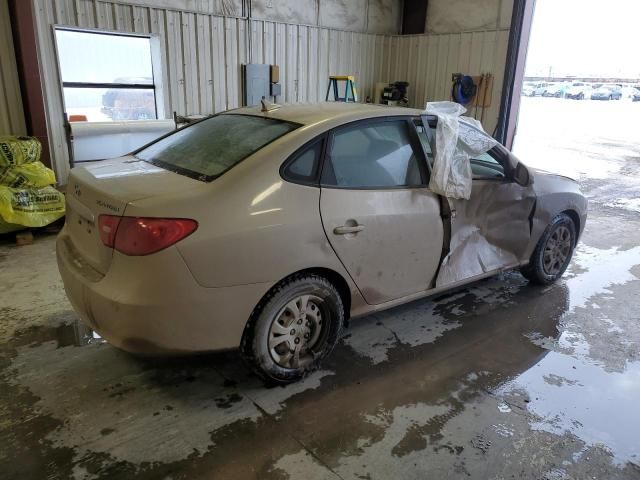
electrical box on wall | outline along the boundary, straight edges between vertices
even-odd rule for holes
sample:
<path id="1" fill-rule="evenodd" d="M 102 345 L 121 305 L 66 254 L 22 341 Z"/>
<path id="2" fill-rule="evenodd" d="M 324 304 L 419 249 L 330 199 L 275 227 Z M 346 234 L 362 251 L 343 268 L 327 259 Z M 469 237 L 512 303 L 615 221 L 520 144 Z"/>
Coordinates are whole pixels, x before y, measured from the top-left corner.
<path id="1" fill-rule="evenodd" d="M 262 99 L 265 98 L 270 101 L 281 95 L 281 86 L 279 83 L 279 67 L 276 65 L 260 64 L 246 64 L 243 69 L 244 91 L 244 105 L 249 106 L 260 105 Z"/>
<path id="2" fill-rule="evenodd" d="M 245 106 L 250 106 L 259 105 L 263 97 L 270 97 L 270 66 L 266 64 L 248 64 L 244 66 L 244 91 L 245 95 L 244 102 Z"/>
<path id="3" fill-rule="evenodd" d="M 280 79 L 279 78 L 279 66 L 277 65 L 270 65 L 270 79 L 271 83 L 279 83 Z"/>

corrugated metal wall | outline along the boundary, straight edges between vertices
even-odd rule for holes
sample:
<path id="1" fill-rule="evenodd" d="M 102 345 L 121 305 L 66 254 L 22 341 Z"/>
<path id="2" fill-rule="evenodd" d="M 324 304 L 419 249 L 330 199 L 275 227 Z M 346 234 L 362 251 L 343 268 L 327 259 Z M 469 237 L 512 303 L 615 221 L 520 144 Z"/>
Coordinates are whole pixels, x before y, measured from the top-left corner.
<path id="1" fill-rule="evenodd" d="M 162 48 L 162 69 L 165 109 L 168 114 L 175 111 L 181 114 L 207 114 L 241 106 L 241 65 L 248 62 L 279 64 L 282 85 L 282 101 L 289 102 L 319 101 L 324 99 L 329 74 L 356 74 L 362 95 L 370 94 L 374 82 L 381 74 L 376 68 L 386 36 L 342 31 L 319 27 L 295 25 L 206 14 L 96 0 L 35 0 L 40 56 L 53 158 L 59 179 L 66 178 L 68 159 L 63 130 L 63 109 L 52 25 L 159 35 Z M 251 41 L 247 38 L 246 29 L 250 29 Z"/>
<path id="2" fill-rule="evenodd" d="M 384 75 L 377 81 L 388 81 L 405 80 L 410 83 L 409 92 L 410 106 L 423 109 L 427 101 L 449 100 L 450 96 L 452 74 L 459 72 L 475 75 L 490 73 L 494 76 L 491 106 L 487 108 L 484 117 L 484 127 L 491 134 L 497 125 L 509 37 L 509 29 L 493 31 L 430 35 L 399 36 L 387 37 L 382 71 Z M 480 118 L 480 108 L 476 117 Z"/>
<path id="3" fill-rule="evenodd" d="M 18 76 L 7 0 L 0 0 L 0 135 L 12 134 L 17 135 L 26 135 L 25 121 L 24 117 Z"/>
<path id="4" fill-rule="evenodd" d="M 248 62 L 278 64 L 281 72 L 282 100 L 289 103 L 324 100 L 328 74 L 355 74 L 357 79 L 362 100 L 372 93 L 375 82 L 405 80 L 412 84 L 409 90 L 411 106 L 422 108 L 426 101 L 448 100 L 452 72 L 463 72 L 472 74 L 491 73 L 495 76 L 492 105 L 485 113 L 485 128 L 491 133 L 497 122 L 509 31 L 501 30 L 482 32 L 409 36 L 374 35 L 336 30 L 321 27 L 296 25 L 234 17 L 226 17 L 165 7 L 161 8 L 128 4 L 122 0 L 34 0 L 40 52 L 40 60 L 52 154 L 58 178 L 67 179 L 68 158 L 63 127 L 63 107 L 54 42 L 53 26 L 57 25 L 157 35 L 161 45 L 164 110 L 169 116 L 174 110 L 181 114 L 207 114 L 241 106 L 241 65 Z"/>

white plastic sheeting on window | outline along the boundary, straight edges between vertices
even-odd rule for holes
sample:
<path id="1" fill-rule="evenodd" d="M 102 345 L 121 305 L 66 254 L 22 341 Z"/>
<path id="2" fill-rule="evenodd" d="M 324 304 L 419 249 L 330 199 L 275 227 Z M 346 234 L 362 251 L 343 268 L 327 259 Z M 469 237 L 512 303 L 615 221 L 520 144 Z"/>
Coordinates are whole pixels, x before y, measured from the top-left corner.
<path id="1" fill-rule="evenodd" d="M 433 102 L 426 105 L 425 114 L 438 116 L 438 121 L 436 129 L 436 150 L 434 163 L 429 184 L 429 188 L 434 192 L 449 198 L 460 199 L 469 199 L 471 194 L 472 174 L 470 163 L 470 158 L 486 152 L 499 143 L 484 132 L 480 123 L 472 118 L 461 116 L 467 111 L 463 106 L 453 102 Z M 469 128 L 460 128 L 461 123 L 465 124 Z"/>

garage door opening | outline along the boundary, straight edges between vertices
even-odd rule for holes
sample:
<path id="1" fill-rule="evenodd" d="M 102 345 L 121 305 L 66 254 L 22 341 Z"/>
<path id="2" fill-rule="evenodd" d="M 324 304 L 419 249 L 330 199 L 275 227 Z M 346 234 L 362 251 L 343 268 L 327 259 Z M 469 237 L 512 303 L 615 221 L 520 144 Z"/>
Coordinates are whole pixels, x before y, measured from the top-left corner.
<path id="1" fill-rule="evenodd" d="M 640 138 L 637 127 L 640 116 L 640 57 L 634 53 L 640 41 L 636 20 L 640 15 L 640 4 L 633 0 L 613 0 L 605 4 L 591 0 L 537 0 L 528 51 L 514 151 L 527 165 L 561 174 L 577 179 L 590 199 L 592 211 L 595 206 L 640 212 L 639 183 L 635 180 L 640 172 Z"/>

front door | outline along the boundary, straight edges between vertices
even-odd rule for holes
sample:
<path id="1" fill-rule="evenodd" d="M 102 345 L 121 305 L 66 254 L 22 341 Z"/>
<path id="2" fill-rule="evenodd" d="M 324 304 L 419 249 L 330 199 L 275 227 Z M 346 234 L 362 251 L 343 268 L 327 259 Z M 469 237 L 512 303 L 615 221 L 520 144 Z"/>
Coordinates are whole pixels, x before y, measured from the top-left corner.
<path id="1" fill-rule="evenodd" d="M 334 250 L 369 304 L 378 304 L 426 290 L 431 286 L 440 261 L 443 243 L 443 231 L 438 197 L 428 190 L 426 164 L 414 127 L 406 117 L 393 119 L 370 120 L 335 129 L 330 136 L 322 172 L 320 209 L 325 232 Z"/>
<path id="2" fill-rule="evenodd" d="M 502 146 L 496 146 L 492 150 L 470 159 L 471 169 L 473 178 L 470 199 L 447 199 L 450 211 L 451 238 L 448 247 L 449 251 L 442 264 L 436 282 L 436 287 L 452 286 L 458 283 L 493 272 L 518 266 L 523 262 L 530 242 L 531 232 L 530 219 L 535 203 L 535 195 L 531 186 L 521 186 L 514 181 L 514 167 L 507 151 Z M 431 135 L 419 134 L 425 149 L 432 149 L 435 136 L 435 132 L 431 129 Z M 460 122 L 460 134 L 465 135 L 464 129 L 475 128 Z M 428 151 L 429 161 L 433 161 L 433 155 Z"/>

